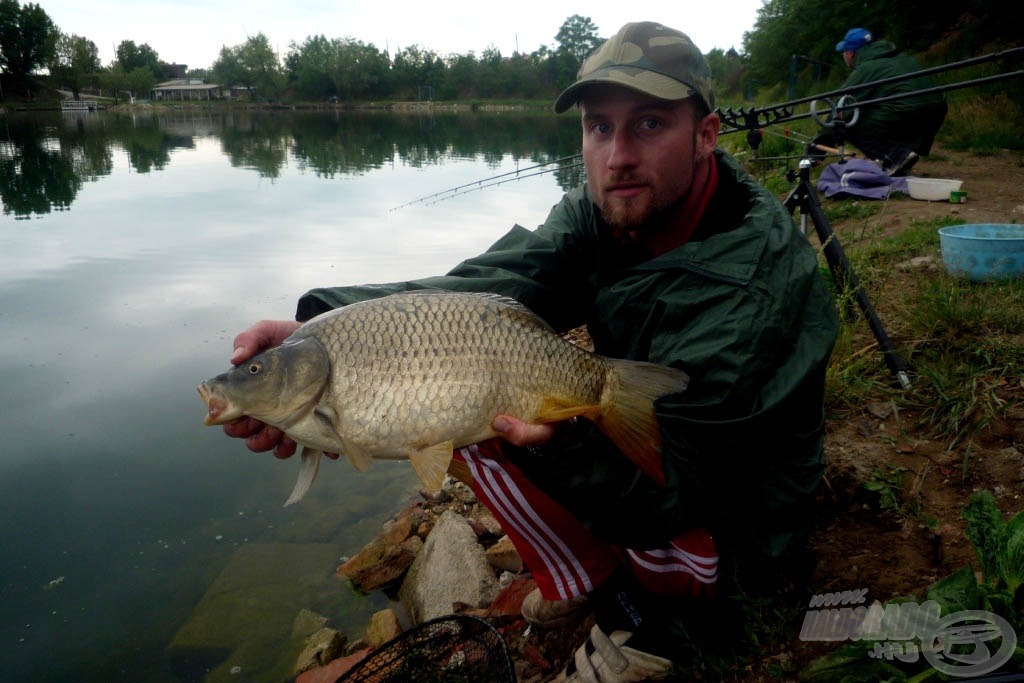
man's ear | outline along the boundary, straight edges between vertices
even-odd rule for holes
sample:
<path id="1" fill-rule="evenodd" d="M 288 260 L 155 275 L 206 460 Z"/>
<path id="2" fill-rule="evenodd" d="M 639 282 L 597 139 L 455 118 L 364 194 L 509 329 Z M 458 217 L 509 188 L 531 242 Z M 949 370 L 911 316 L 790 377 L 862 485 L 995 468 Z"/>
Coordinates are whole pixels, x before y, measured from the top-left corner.
<path id="1" fill-rule="evenodd" d="M 718 114 L 713 112 L 704 117 L 698 124 L 696 134 L 696 139 L 697 149 L 695 150 L 697 158 L 710 158 L 712 155 L 717 145 L 718 132 L 721 124 Z"/>

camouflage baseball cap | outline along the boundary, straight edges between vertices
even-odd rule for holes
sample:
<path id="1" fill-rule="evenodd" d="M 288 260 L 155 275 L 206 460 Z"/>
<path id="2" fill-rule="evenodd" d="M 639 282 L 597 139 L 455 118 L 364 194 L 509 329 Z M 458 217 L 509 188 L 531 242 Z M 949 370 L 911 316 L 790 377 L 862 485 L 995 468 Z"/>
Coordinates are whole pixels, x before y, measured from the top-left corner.
<path id="1" fill-rule="evenodd" d="M 554 109 L 558 114 L 564 112 L 579 100 L 583 89 L 592 84 L 603 83 L 621 85 L 660 99 L 677 101 L 697 94 L 712 111 L 715 107 L 715 100 L 711 85 L 710 70 L 702 54 L 686 34 L 653 22 L 628 23 L 586 59 L 577 76 L 577 81 L 562 92 L 555 102 Z"/>

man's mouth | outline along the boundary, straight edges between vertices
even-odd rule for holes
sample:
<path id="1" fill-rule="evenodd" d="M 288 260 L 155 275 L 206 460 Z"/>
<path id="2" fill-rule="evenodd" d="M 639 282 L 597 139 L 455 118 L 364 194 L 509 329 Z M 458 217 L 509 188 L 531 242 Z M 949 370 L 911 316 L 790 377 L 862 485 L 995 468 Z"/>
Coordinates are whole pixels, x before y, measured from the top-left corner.
<path id="1" fill-rule="evenodd" d="M 636 196 L 646 189 L 646 185 L 639 182 L 622 182 L 608 185 L 605 190 L 606 194 L 610 196 L 625 198 Z"/>

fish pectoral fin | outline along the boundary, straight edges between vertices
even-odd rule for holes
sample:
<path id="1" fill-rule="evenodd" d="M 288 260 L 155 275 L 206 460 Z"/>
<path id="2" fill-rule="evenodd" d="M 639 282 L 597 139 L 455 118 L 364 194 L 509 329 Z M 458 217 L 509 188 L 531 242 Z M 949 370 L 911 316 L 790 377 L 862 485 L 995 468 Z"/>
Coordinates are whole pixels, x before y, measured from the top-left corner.
<path id="1" fill-rule="evenodd" d="M 450 440 L 442 443 L 412 451 L 409 457 L 411 464 L 428 492 L 434 493 L 441 489 L 448 467 L 453 455 L 453 444 Z"/>
<path id="2" fill-rule="evenodd" d="M 284 505 L 288 506 L 297 502 L 306 494 L 316 477 L 321 457 L 323 455 L 322 451 L 314 449 L 308 447 L 304 447 L 301 456 L 301 466 L 299 476 L 291 494 Z"/>
<path id="3" fill-rule="evenodd" d="M 345 444 L 344 449 L 344 454 L 348 460 L 357 471 L 364 472 L 371 468 L 373 459 L 371 455 L 359 448 L 351 446 L 350 444 Z"/>

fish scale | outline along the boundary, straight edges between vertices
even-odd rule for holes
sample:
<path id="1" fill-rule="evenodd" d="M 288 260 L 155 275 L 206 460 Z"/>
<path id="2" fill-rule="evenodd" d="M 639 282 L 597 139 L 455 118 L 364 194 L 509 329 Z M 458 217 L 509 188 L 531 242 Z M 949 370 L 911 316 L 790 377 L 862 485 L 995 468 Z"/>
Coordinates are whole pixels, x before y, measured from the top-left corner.
<path id="1" fill-rule="evenodd" d="M 531 423 L 553 422 L 579 416 L 589 418 L 643 471 L 661 482 L 660 435 L 652 403 L 663 395 L 684 390 L 689 379 L 683 371 L 650 363 L 608 358 L 581 348 L 562 338 L 536 315 L 514 300 L 494 295 L 427 290 L 390 295 L 327 312 L 303 324 L 282 345 L 259 354 L 240 367 L 201 383 L 198 390 L 208 406 L 207 424 L 223 424 L 245 414 L 280 428 L 303 447 L 303 469 L 289 502 L 297 500 L 311 484 L 322 452 L 341 452 L 361 471 L 375 459 L 409 458 L 428 491 L 440 488 L 454 449 L 498 436 L 490 425 L 497 414 L 510 415 Z"/>

